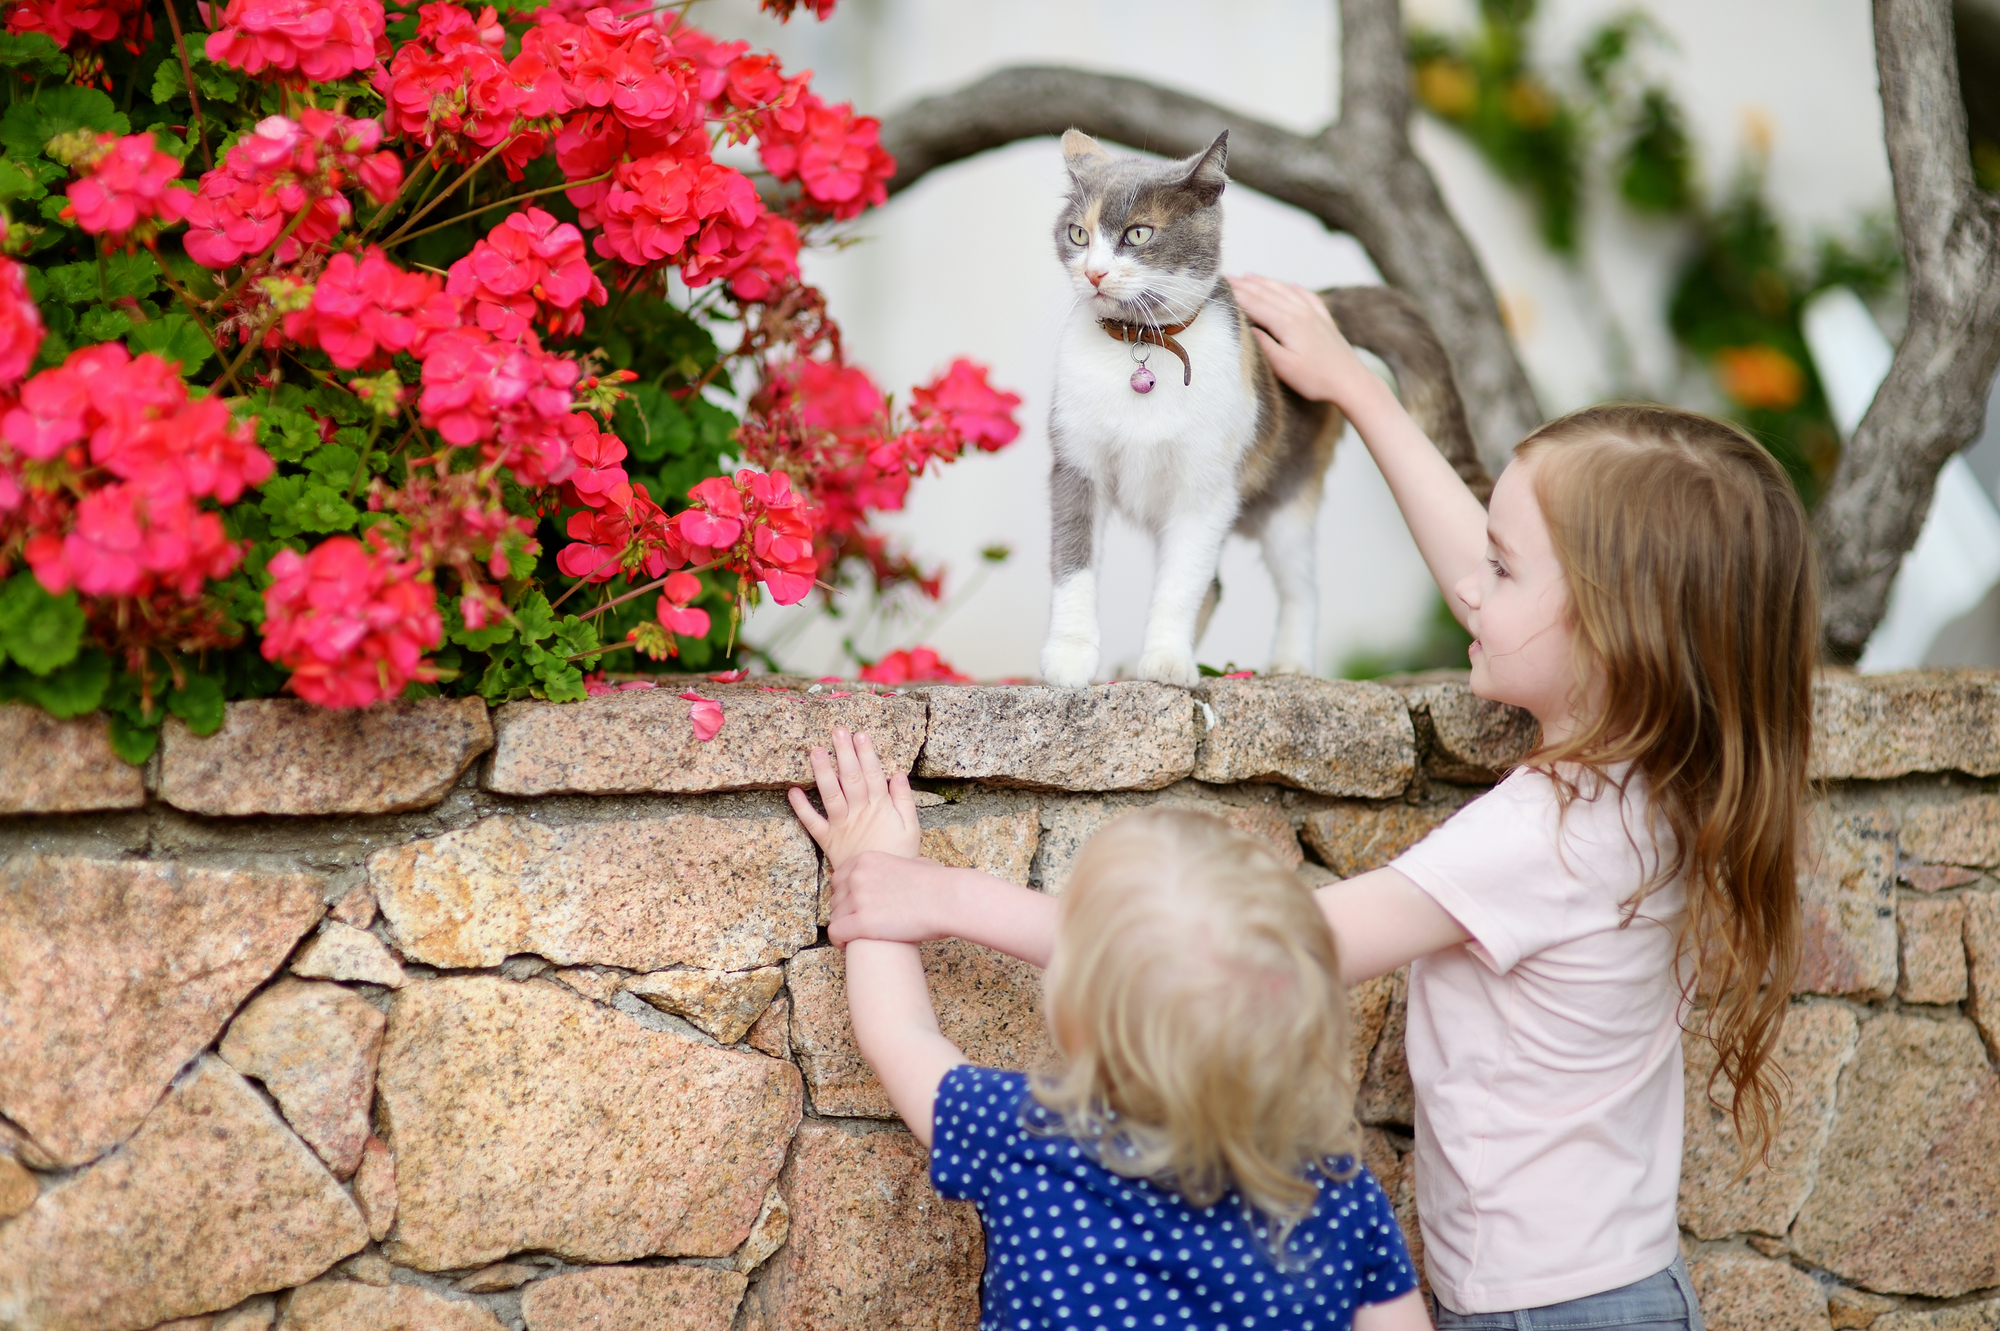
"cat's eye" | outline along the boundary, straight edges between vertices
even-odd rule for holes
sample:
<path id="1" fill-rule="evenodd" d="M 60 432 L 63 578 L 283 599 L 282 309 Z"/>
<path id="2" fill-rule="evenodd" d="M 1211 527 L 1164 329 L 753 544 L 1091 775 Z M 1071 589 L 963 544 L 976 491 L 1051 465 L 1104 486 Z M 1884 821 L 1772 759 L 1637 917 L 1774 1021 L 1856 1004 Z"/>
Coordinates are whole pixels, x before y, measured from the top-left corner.
<path id="1" fill-rule="evenodd" d="M 1143 225 L 1134 225 L 1126 229 L 1123 236 L 1123 240 L 1127 245 L 1136 246 L 1145 244 L 1153 235 L 1154 227 Z"/>
<path id="2" fill-rule="evenodd" d="M 1086 229 L 1078 224 L 1071 224 L 1068 228 L 1068 237 L 1072 244 L 1081 247 L 1087 247 L 1089 240 L 1089 235 Z"/>

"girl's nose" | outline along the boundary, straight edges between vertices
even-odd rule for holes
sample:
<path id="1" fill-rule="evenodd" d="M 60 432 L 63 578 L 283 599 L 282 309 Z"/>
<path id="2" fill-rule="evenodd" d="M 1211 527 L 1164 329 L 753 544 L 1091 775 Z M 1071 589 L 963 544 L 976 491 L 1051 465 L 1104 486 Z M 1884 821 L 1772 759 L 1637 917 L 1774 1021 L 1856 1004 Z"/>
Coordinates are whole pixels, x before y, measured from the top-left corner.
<path id="1" fill-rule="evenodd" d="M 1454 587 L 1454 593 L 1469 610 L 1477 611 L 1481 605 L 1478 593 L 1478 582 L 1476 577 L 1469 576 L 1460 580 Z"/>

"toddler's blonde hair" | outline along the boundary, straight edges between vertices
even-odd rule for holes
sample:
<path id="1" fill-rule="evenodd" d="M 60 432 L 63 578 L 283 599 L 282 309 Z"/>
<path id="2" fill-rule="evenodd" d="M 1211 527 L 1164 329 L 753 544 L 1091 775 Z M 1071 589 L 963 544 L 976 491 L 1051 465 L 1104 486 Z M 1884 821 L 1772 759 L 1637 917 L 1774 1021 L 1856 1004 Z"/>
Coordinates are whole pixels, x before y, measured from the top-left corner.
<path id="1" fill-rule="evenodd" d="M 1067 1061 L 1061 1076 L 1039 1080 L 1035 1097 L 1110 1170 L 1170 1187 L 1194 1206 L 1211 1206 L 1232 1186 L 1265 1223 L 1274 1256 L 1317 1200 L 1313 1172 L 1346 1178 L 1359 1143 L 1347 1049 L 1347 1012 L 1334 939 L 1311 893 L 1268 847 L 1209 814 L 1158 808 L 1122 817 L 1094 837 L 1078 857 L 1062 901 L 1056 955 L 1048 978 L 1050 1019 Z"/>

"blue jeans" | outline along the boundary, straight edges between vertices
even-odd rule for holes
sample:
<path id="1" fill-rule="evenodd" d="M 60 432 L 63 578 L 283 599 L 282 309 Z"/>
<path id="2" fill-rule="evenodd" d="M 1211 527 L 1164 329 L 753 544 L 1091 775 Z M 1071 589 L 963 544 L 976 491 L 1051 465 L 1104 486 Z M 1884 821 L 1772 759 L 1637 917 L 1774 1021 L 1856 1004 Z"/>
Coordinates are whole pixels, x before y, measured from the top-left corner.
<path id="1" fill-rule="evenodd" d="M 1623 1287 L 1553 1305 L 1515 1311 L 1459 1314 L 1437 1302 L 1434 1321 L 1438 1331 L 1589 1331 L 1596 1328 L 1618 1328 L 1622 1331 L 1705 1331 L 1695 1294 L 1682 1259 L 1677 1255 L 1666 1270 Z"/>

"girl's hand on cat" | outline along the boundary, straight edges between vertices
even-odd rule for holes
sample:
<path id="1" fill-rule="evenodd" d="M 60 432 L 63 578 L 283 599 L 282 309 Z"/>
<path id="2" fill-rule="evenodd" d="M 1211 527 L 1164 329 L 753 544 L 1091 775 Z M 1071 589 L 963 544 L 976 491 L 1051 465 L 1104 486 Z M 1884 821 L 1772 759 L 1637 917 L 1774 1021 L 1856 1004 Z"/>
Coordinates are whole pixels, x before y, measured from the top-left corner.
<path id="1" fill-rule="evenodd" d="M 1366 387 L 1379 382 L 1354 353 L 1320 297 L 1302 287 L 1253 275 L 1229 279 L 1238 303 L 1254 324 L 1252 332 L 1280 378 L 1307 399 L 1343 403 L 1357 387 Z"/>
<path id="2" fill-rule="evenodd" d="M 912 858 L 919 853 L 920 829 L 913 796 L 906 775 L 886 776 L 873 745 L 867 734 L 851 736 L 844 727 L 834 728 L 832 753 L 816 747 L 810 751 L 810 761 L 826 815 L 821 817 L 800 787 L 790 789 L 789 802 L 803 825 L 827 856 L 831 867 L 836 871 L 858 855 L 871 850 Z"/>

